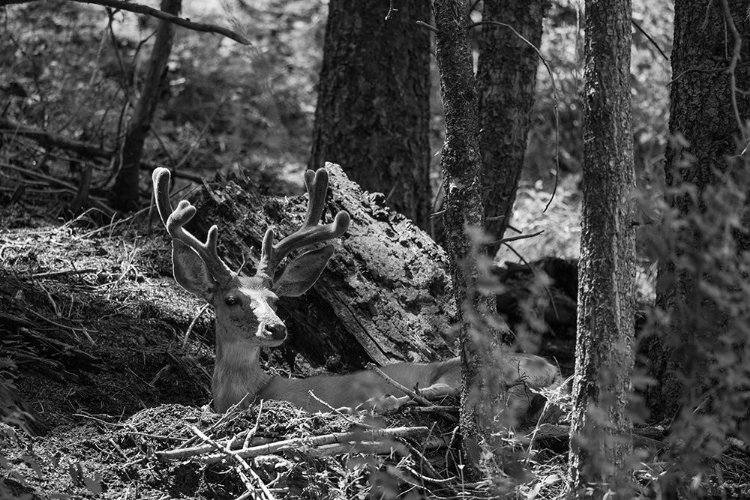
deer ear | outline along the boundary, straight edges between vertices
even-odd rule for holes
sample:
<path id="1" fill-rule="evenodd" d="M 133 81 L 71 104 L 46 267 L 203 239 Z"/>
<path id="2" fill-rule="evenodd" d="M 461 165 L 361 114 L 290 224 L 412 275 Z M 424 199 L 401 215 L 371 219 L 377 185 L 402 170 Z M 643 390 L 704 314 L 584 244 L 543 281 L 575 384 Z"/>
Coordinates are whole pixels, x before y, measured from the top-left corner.
<path id="1" fill-rule="evenodd" d="M 286 266 L 281 276 L 275 280 L 272 290 L 279 296 L 297 297 L 309 290 L 318 279 L 325 268 L 334 251 L 333 245 L 327 245 L 321 248 L 312 250 L 303 254 L 292 261 Z"/>
<path id="2" fill-rule="evenodd" d="M 209 302 L 211 301 L 218 285 L 209 272 L 207 266 L 197 253 L 185 244 L 178 240 L 173 240 L 173 271 L 175 280 L 186 290 L 203 299 Z"/>

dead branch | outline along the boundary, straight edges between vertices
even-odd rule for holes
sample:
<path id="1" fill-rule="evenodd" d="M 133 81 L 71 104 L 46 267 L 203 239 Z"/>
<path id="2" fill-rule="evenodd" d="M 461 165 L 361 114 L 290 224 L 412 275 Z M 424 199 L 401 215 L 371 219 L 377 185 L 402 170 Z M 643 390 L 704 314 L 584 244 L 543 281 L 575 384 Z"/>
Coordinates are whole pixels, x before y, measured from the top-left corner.
<path id="1" fill-rule="evenodd" d="M 195 31 L 213 33 L 222 35 L 244 45 L 251 45 L 251 43 L 244 37 L 226 28 L 211 24 L 205 23 L 197 23 L 181 17 L 169 14 L 157 9 L 142 5 L 116 0 L 71 0 L 77 2 L 98 5 L 150 16 L 173 23 L 174 24 Z M 30 3 L 37 0 L 0 0 L 0 7 L 15 4 Z"/>
<path id="2" fill-rule="evenodd" d="M 362 430 L 351 432 L 338 432 L 320 436 L 290 439 L 268 444 L 243 449 L 232 453 L 245 458 L 274 454 L 289 450 L 294 450 L 303 447 L 318 447 L 331 444 L 355 443 L 386 438 L 410 437 L 423 435 L 429 433 L 429 428 L 421 427 L 400 427 L 387 429 Z M 162 461 L 177 460 L 197 455 L 199 453 L 187 454 L 185 449 L 178 449 L 161 452 L 156 452 L 156 456 Z M 203 463 L 210 464 L 220 462 L 226 455 L 222 453 L 205 456 L 199 459 Z M 195 450 L 201 449 L 200 455 L 204 447 L 196 447 Z"/>
<path id="3" fill-rule="evenodd" d="M 0 134 L 10 136 L 23 136 L 33 140 L 44 146 L 49 146 L 74 152 L 87 157 L 99 158 L 109 160 L 119 155 L 118 151 L 111 151 L 83 142 L 70 139 L 63 136 L 20 124 L 4 118 L 0 118 Z M 203 179 L 199 176 L 182 172 L 172 172 L 172 176 L 194 182 L 199 184 L 203 184 Z M 140 169 L 145 170 L 150 172 L 161 166 L 152 162 L 140 161 Z M 73 189 L 78 190 L 74 186 L 68 185 Z M 0 0 L 1 7 L 3 0 Z"/>
<path id="4" fill-rule="evenodd" d="M 32 278 L 49 278 L 63 276 L 73 274 L 83 275 L 84 274 L 89 274 L 97 272 L 97 269 L 89 268 L 91 269 L 80 269 L 82 270 L 74 269 L 58 271 L 51 271 L 39 273 L 32 274 Z"/>
<path id="5" fill-rule="evenodd" d="M 500 245 L 508 243 L 513 241 L 532 238 L 540 235 L 544 233 L 544 229 L 539 231 L 531 234 L 523 235 L 519 235 L 511 237 L 504 238 L 485 244 L 488 245 Z"/>
<path id="6" fill-rule="evenodd" d="M 376 455 L 389 455 L 393 450 L 393 443 L 380 441 L 362 441 L 356 443 L 358 452 Z M 334 456 L 352 452 L 352 443 L 336 443 L 334 444 L 323 445 L 310 450 L 309 453 L 312 456 Z M 421 447 L 426 450 L 432 450 L 444 447 L 446 443 L 444 439 L 439 437 L 434 436 L 420 443 Z M 404 444 L 404 449 L 411 450 L 410 446 Z"/>
<path id="7" fill-rule="evenodd" d="M 267 500 L 274 500 L 275 498 L 262 480 L 246 461 L 244 458 L 223 448 L 220 444 L 210 438 L 194 426 L 190 426 L 191 431 L 205 442 L 209 444 L 223 455 L 238 462 L 240 466 L 236 469 L 243 482 L 248 492 L 254 492 L 255 488 L 245 475 L 243 474 L 243 470 L 248 472 L 255 480 Z"/>
<path id="8" fill-rule="evenodd" d="M 422 406 L 432 406 L 431 402 L 419 394 L 396 381 L 375 365 L 371 363 L 367 365 L 367 369 L 374 372 L 395 388 L 403 392 Z"/>
<path id="9" fill-rule="evenodd" d="M 367 367 L 368 369 L 373 371 L 391 385 L 395 388 L 403 392 L 415 401 L 422 406 L 427 407 L 433 406 L 432 402 L 431 402 L 416 392 L 404 386 L 393 379 L 378 367 L 371 363 Z M 451 422 L 458 422 L 458 418 L 451 414 L 443 412 L 436 412 L 442 417 Z"/>

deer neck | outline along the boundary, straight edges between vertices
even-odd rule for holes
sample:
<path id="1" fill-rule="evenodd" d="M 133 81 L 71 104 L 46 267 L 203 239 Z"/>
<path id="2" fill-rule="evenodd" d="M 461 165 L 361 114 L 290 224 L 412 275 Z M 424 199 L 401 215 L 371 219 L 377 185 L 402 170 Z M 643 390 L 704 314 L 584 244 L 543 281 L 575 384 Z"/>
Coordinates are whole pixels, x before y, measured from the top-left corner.
<path id="1" fill-rule="evenodd" d="M 254 401 L 256 397 L 271 381 L 274 377 L 263 370 L 260 365 L 260 347 L 242 339 L 234 339 L 230 341 L 218 341 L 221 336 L 217 328 L 216 358 L 212 382 L 212 388 L 215 410 L 222 413 L 238 402 L 243 401 L 241 407 L 244 408 Z"/>

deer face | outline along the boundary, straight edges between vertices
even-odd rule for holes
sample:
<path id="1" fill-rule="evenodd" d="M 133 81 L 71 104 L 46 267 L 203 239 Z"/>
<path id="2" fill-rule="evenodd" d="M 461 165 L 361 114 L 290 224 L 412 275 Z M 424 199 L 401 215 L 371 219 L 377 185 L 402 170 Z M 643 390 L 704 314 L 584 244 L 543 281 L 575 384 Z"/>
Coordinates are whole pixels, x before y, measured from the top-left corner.
<path id="1" fill-rule="evenodd" d="M 260 346 L 279 346 L 287 337 L 286 327 L 276 313 L 276 302 L 280 296 L 298 296 L 306 292 L 318 279 L 333 253 L 333 246 L 329 244 L 306 252 L 289 262 L 279 277 L 274 270 L 293 251 L 320 244 L 342 235 L 349 226 L 349 215 L 341 210 L 331 224 L 319 225 L 323 212 L 328 182 L 328 173 L 323 169 L 305 172 L 305 183 L 309 196 L 308 207 L 304 225 L 275 245 L 273 229 L 267 229 L 263 241 L 256 276 L 244 277 L 231 270 L 217 254 L 218 229 L 215 225 L 209 229 L 206 241 L 201 241 L 183 227 L 196 214 L 196 208 L 184 199 L 173 210 L 169 198 L 169 170 L 157 168 L 152 175 L 156 204 L 162 220 L 173 241 L 173 270 L 176 281 L 185 289 L 213 305 L 216 311 L 217 359 L 221 350 L 231 351 L 238 342 Z"/>
<path id="2" fill-rule="evenodd" d="M 280 345 L 286 339 L 287 330 L 284 324 L 275 312 L 278 296 L 269 288 L 267 280 L 257 277 L 244 277 L 236 276 L 227 285 L 216 292 L 211 302 L 214 307 L 217 319 L 217 334 L 224 338 L 218 341 L 245 341 L 262 346 L 274 347 Z"/>
<path id="3" fill-rule="evenodd" d="M 290 262 L 278 279 L 273 280 L 263 273 L 250 277 L 239 276 L 235 273 L 222 274 L 211 268 L 197 252 L 178 240 L 173 240 L 173 269 L 175 279 L 183 288 L 213 305 L 215 309 L 216 319 L 217 343 L 245 341 L 262 346 L 279 346 L 286 338 L 286 327 L 276 313 L 276 304 L 280 296 L 299 296 L 313 286 L 326 266 L 333 252 L 333 246 L 329 245 L 304 253 Z"/>

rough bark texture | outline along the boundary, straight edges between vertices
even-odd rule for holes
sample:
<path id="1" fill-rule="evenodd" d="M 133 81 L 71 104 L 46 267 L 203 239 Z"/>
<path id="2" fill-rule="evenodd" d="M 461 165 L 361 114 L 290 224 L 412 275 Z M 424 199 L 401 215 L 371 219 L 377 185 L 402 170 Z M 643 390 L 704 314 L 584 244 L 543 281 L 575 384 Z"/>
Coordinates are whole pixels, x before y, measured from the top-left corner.
<path id="1" fill-rule="evenodd" d="M 391 3 L 395 9 L 386 20 L 389 2 L 346 2 L 342 0 L 332 0 L 330 4 L 314 129 L 311 168 L 320 168 L 327 160 L 342 165 L 350 177 L 365 189 L 384 193 L 389 206 L 405 215 L 421 228 L 427 228 L 430 208 L 429 169 L 430 164 L 429 131 L 429 95 L 430 31 L 416 25 L 416 21 L 430 22 L 430 8 L 428 0 L 397 0 Z"/>
<path id="2" fill-rule="evenodd" d="M 145 140 L 149 131 L 158 102 L 160 86 L 171 51 L 175 28 L 173 23 L 161 20 L 157 29 L 156 37 L 150 58 L 147 74 L 144 81 L 139 100 L 126 135 L 122 151 L 122 159 L 112 195 L 112 200 L 114 207 L 123 210 L 134 210 L 139 208 L 139 168 Z M 169 14 L 178 15 L 181 9 L 181 0 L 161 0 L 161 10 Z"/>
<path id="3" fill-rule="evenodd" d="M 493 239 L 501 239 L 509 223 L 524 159 L 530 125 L 530 111 L 534 102 L 538 56 L 535 50 L 522 40 L 506 26 L 494 25 L 482 25 L 477 80 L 479 99 L 480 142 L 482 157 L 483 200 L 485 217 L 485 229 Z M 546 0 L 485 0 L 482 21 L 499 22 L 509 25 L 534 46 L 539 47 L 541 39 L 543 16 L 550 3 Z M 496 244 L 488 248 L 489 255 L 494 255 L 498 248 Z"/>
<path id="4" fill-rule="evenodd" d="M 370 361 L 382 364 L 394 361 L 425 361 L 451 357 L 450 325 L 455 313 L 447 257 L 440 247 L 408 220 L 384 206 L 381 197 L 362 192 L 358 185 L 350 181 L 338 165 L 326 164 L 330 175 L 329 204 L 325 217 L 342 209 L 351 214 L 352 222 L 349 229 L 336 245 L 336 250 L 324 273 L 313 289 L 300 298 L 282 298 L 279 303 L 280 315 L 290 329 L 290 349 L 286 351 L 291 363 L 298 352 L 313 365 L 325 365 L 327 370 L 344 372 L 362 368 Z M 237 270 L 246 258 L 245 274 L 254 273 L 262 237 L 267 227 L 275 226 L 277 235 L 284 236 L 295 230 L 303 223 L 308 195 L 293 199 L 266 198 L 233 182 L 202 188 L 194 198 L 198 209 L 193 228 L 202 238 L 212 224 L 219 225 L 220 254 L 231 267 Z"/>
<path id="5" fill-rule="evenodd" d="M 631 0 L 607 2 L 588 0 L 585 7 L 584 167 L 581 254 L 579 265 L 578 326 L 576 353 L 576 369 L 573 387 L 574 408 L 571 420 L 570 480 L 574 494 L 584 496 L 587 488 L 593 488 L 593 498 L 602 498 L 609 489 L 623 493 L 628 483 L 629 458 L 632 452 L 632 425 L 627 407 L 630 378 L 633 366 L 635 274 L 634 204 L 631 198 L 635 184 L 633 159 L 630 90 Z"/>
<path id="6" fill-rule="evenodd" d="M 703 195 L 707 188 L 725 182 L 714 173 L 726 171 L 728 166 L 727 156 L 737 153 L 735 139 L 740 133 L 732 106 L 730 78 L 726 71 L 732 55 L 734 39 L 725 22 L 720 2 L 677 0 L 675 4 L 675 22 L 674 45 L 671 57 L 674 81 L 671 85 L 670 133 L 682 135 L 690 145 L 675 144 L 667 150 L 666 179 L 668 186 L 676 186 L 683 180 L 695 185 L 698 205 L 688 196 L 675 197 L 669 202 L 683 214 L 705 209 Z M 710 381 L 707 377 L 709 354 L 724 322 L 708 320 L 710 312 L 705 301 L 697 305 L 707 316 L 699 319 L 695 302 L 698 296 L 696 274 L 679 273 L 676 277 L 674 260 L 660 263 L 659 282 L 671 281 L 672 286 L 658 289 L 657 302 L 660 308 L 670 312 L 673 322 L 663 336 L 650 344 L 649 354 L 651 374 L 658 382 L 646 395 L 653 420 L 673 419 L 687 398 L 701 404 Z M 741 61 L 750 61 L 750 21 L 747 17 L 747 2 L 729 0 L 728 4 L 735 23 L 743 39 Z M 701 248 L 701 233 L 695 226 L 681 232 L 683 248 Z M 750 87 L 750 67 L 739 65 L 736 71 L 738 89 L 744 90 Z M 737 104 L 740 115 L 745 121 L 750 115 L 750 97 L 737 93 Z M 747 251 L 750 247 L 749 237 L 745 233 L 737 238 L 738 250 Z M 736 170 L 747 169 L 746 165 L 736 165 Z"/>
<path id="7" fill-rule="evenodd" d="M 486 317 L 494 312 L 494 297 L 481 297 L 477 290 L 477 254 L 473 251 L 468 229 L 483 227 L 483 213 L 481 193 L 481 159 L 479 151 L 477 97 L 473 72 L 471 48 L 468 32 L 469 18 L 469 4 L 460 0 L 440 0 L 433 3 L 436 28 L 436 57 L 440 73 L 441 91 L 445 115 L 446 131 L 441 160 L 446 195 L 444 209 L 445 238 L 453 271 L 454 294 L 457 305 L 463 383 L 460 424 L 469 463 L 475 465 L 479 463 L 480 444 L 490 445 L 501 430 L 504 420 L 498 417 L 503 386 L 494 377 L 499 371 L 501 335 L 507 332 L 487 328 Z"/>

